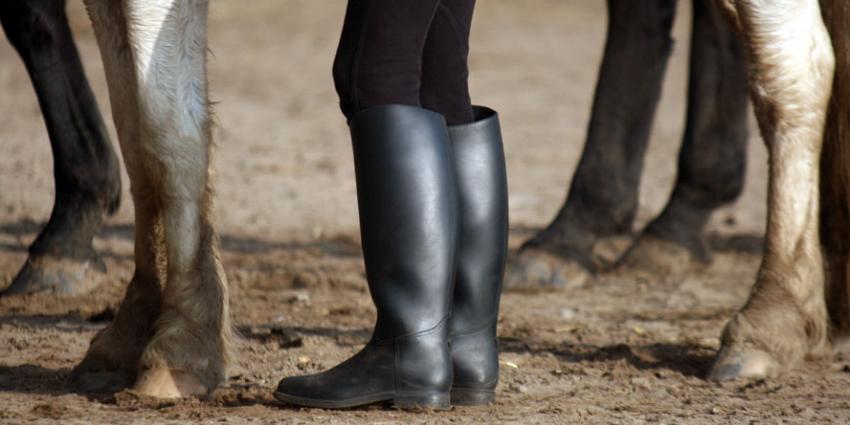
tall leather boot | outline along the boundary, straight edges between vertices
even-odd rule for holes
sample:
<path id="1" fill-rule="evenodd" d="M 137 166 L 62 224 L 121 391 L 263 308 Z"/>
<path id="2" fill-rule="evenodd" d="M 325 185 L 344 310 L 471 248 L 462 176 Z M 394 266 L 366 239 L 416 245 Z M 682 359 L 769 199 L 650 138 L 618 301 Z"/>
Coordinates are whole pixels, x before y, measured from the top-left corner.
<path id="1" fill-rule="evenodd" d="M 498 310 L 507 253 L 508 215 L 506 170 L 498 117 L 496 112 L 488 108 L 474 107 L 475 121 L 471 124 L 448 127 L 458 187 L 459 207 L 459 234 L 452 316 L 449 323 L 450 341 L 454 378 L 451 394 L 452 404 L 471 405 L 490 403 L 494 400 L 499 371 L 496 329 Z"/>
<path id="2" fill-rule="evenodd" d="M 371 340 L 362 351 L 334 368 L 320 374 L 283 379 L 274 394 L 281 401 L 299 405 L 324 408 L 344 408 L 391 400 L 397 408 L 449 409 L 452 367 L 448 344 L 448 325 L 452 292 L 457 226 L 457 197 L 446 124 L 442 115 L 420 108 L 400 105 L 388 105 L 370 108 L 356 115 L 349 124 L 353 143 L 363 253 L 370 292 L 377 309 L 377 320 Z"/>

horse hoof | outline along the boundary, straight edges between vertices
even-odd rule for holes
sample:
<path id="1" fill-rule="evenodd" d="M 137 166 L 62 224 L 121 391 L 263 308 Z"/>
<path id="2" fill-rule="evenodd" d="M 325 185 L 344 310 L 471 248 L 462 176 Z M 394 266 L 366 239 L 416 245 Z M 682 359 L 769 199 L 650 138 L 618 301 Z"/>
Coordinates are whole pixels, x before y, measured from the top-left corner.
<path id="1" fill-rule="evenodd" d="M 122 369 L 119 362 L 108 355 L 96 354 L 89 352 L 86 356 L 78 365 L 74 367 L 67 380 L 69 387 L 79 392 L 86 393 L 114 393 L 131 385 L 135 373 L 131 370 Z"/>
<path id="2" fill-rule="evenodd" d="M 560 258 L 541 250 L 533 249 L 526 249 L 521 252 L 509 265 L 505 283 L 505 289 L 516 291 L 535 290 L 568 289 L 580 287 L 588 281 L 591 274 L 585 267 L 574 261 Z"/>
<path id="3" fill-rule="evenodd" d="M 82 393 L 114 393 L 126 388 L 132 383 L 132 374 L 120 371 L 96 371 L 80 372 L 74 371 L 69 378 L 69 386 L 75 390 Z"/>
<path id="4" fill-rule="evenodd" d="M 42 292 L 48 292 L 62 294 L 82 294 L 90 291 L 98 286 L 106 271 L 105 265 L 98 257 L 86 260 L 80 260 L 48 256 L 42 256 L 28 259 L 16 276 L 9 287 L 4 291 L 0 295 L 15 295 Z"/>
<path id="5" fill-rule="evenodd" d="M 666 240 L 653 236 L 644 234 L 632 245 L 617 263 L 616 268 L 647 273 L 659 276 L 679 276 L 689 271 L 706 266 L 709 260 L 700 260 L 686 247 L 678 243 Z"/>
<path id="6" fill-rule="evenodd" d="M 210 390 L 196 377 L 192 373 L 177 369 L 160 367 L 147 370 L 141 373 L 132 389 L 133 392 L 152 397 L 163 399 L 170 399 L 185 398 L 195 396 L 204 396 L 209 394 Z"/>
<path id="7" fill-rule="evenodd" d="M 739 379 L 756 380 L 769 378 L 775 376 L 779 370 L 779 363 L 769 354 L 765 351 L 751 348 L 747 349 L 722 348 L 718 355 L 707 376 L 709 380 L 720 381 L 725 381 Z"/>

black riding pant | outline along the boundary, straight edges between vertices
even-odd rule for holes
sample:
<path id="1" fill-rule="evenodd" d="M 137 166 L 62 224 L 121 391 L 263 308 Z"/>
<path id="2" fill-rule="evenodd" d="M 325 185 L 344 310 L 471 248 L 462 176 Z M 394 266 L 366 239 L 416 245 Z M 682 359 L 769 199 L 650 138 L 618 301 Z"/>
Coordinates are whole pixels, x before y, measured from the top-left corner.
<path id="1" fill-rule="evenodd" d="M 444 115 L 449 125 L 472 123 L 473 117 L 468 86 L 468 67 L 469 35 L 475 0 L 349 0 L 340 42 L 333 67 L 333 75 L 343 114 L 350 120 L 357 113 L 374 105 L 399 104 L 426 108 Z"/>

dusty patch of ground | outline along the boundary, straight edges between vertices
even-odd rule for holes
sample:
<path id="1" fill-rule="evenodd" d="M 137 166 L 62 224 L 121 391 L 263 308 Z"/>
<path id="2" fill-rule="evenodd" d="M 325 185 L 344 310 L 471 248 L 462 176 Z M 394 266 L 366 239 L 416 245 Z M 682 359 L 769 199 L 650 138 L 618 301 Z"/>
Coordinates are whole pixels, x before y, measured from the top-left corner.
<path id="1" fill-rule="evenodd" d="M 234 377 L 210 399 L 156 405 L 127 393 L 87 397 L 70 393 L 62 383 L 96 331 L 106 325 L 132 273 L 132 210 L 125 184 L 125 203 L 95 241 L 109 268 L 109 279 L 94 293 L 76 298 L 40 296 L 0 299 L 0 423 L 248 423 L 455 422 L 586 423 L 847 423 L 850 415 L 850 358 L 811 364 L 773 381 L 717 385 L 700 379 L 716 348 L 723 322 L 744 301 L 758 265 L 764 216 L 765 154 L 757 137 L 753 139 L 747 189 L 740 202 L 718 213 L 710 226 L 718 255 L 714 265 L 696 274 L 673 278 L 627 274 L 602 275 L 583 288 L 555 294 L 505 294 L 500 322 L 502 372 L 497 404 L 488 407 L 458 408 L 446 413 L 410 414 L 374 407 L 343 412 L 296 409 L 275 404 L 269 393 L 280 377 L 325 369 L 353 353 L 367 340 L 374 313 L 366 291 L 357 239 L 353 171 L 344 122 L 338 112 L 329 71 L 344 5 L 342 1 L 255 0 L 251 2 L 212 2 L 210 78 L 218 114 L 219 213 L 226 269 L 233 287 L 232 310 L 242 338 Z M 604 35 L 605 12 L 602 3 L 531 0 L 520 2 L 480 2 L 476 18 L 472 62 L 474 99 L 502 111 L 509 165 L 513 247 L 547 221 L 558 207 L 580 150 Z M 27 76 L 10 46 L 0 43 L 0 195 L 0 287 L 8 284 L 25 257 L 25 249 L 49 214 L 53 193 L 48 142 Z M 676 30 L 677 43 L 643 178 L 639 225 L 661 209 L 670 189 L 683 118 L 689 11 L 683 9 Z M 106 91 L 95 43 L 78 4 L 71 2 L 72 16 L 81 52 L 107 119 Z"/>

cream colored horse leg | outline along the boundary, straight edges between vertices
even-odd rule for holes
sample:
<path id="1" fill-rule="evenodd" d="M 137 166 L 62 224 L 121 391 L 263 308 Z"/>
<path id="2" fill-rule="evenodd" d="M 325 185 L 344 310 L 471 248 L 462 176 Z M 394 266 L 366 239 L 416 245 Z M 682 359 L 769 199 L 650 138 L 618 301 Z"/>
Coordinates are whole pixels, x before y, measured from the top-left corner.
<path id="1" fill-rule="evenodd" d="M 126 21 L 121 3 L 101 0 L 91 0 L 86 2 L 95 29 L 108 78 L 112 110 L 127 171 L 130 177 L 135 210 L 135 243 L 134 248 L 135 272 L 114 321 L 94 338 L 85 357 L 71 374 L 71 382 L 80 389 L 91 391 L 117 390 L 132 384 L 137 377 L 139 358 L 153 334 L 153 324 L 158 319 L 161 306 L 161 280 L 157 265 L 157 255 L 164 255 L 161 220 L 153 188 L 146 175 L 140 141 L 137 84 L 133 71 L 132 53 L 129 49 Z"/>
<path id="2" fill-rule="evenodd" d="M 134 202 L 152 206 L 153 219 L 145 220 L 137 216 L 138 233 L 151 234 L 150 227 L 162 223 L 166 268 L 160 315 L 154 326 L 153 335 L 141 356 L 135 390 L 158 397 L 177 397 L 210 392 L 224 379 L 230 336 L 227 306 L 227 285 L 218 257 L 216 238 L 211 216 L 212 192 L 209 173 L 210 129 L 206 82 L 206 30 L 207 0 L 87 0 L 107 71 L 113 108 L 123 153 L 131 179 Z M 137 273 L 155 268 L 137 255 Z"/>
<path id="3" fill-rule="evenodd" d="M 156 264 L 157 251 L 163 252 L 162 229 L 156 209 L 152 203 L 140 196 L 134 196 L 136 221 L 135 236 L 135 256 L 136 270 L 113 322 L 94 337 L 84 359 L 74 370 L 71 375 L 71 382 L 79 389 L 86 391 L 116 391 L 132 385 L 137 377 L 139 360 L 143 351 L 153 334 L 154 324 L 159 317 L 161 306 L 161 281 Z M 149 191 L 145 185 L 139 183 L 139 177 L 133 179 L 133 193 Z M 138 174 L 130 171 L 130 175 L 138 176 Z"/>
<path id="4" fill-rule="evenodd" d="M 721 349 L 709 376 L 718 379 L 769 377 L 795 365 L 807 356 L 820 355 L 828 351 L 827 331 L 828 325 L 824 299 L 824 269 L 819 238 L 819 166 L 826 112 L 832 83 L 834 60 L 830 39 L 822 21 L 817 0 L 786 0 L 769 2 L 749 0 L 739 0 L 734 2 L 737 20 L 749 50 L 751 65 L 751 92 L 762 135 L 769 150 L 769 178 L 768 219 L 765 252 L 756 283 L 745 306 L 730 321 L 723 332 Z"/>

